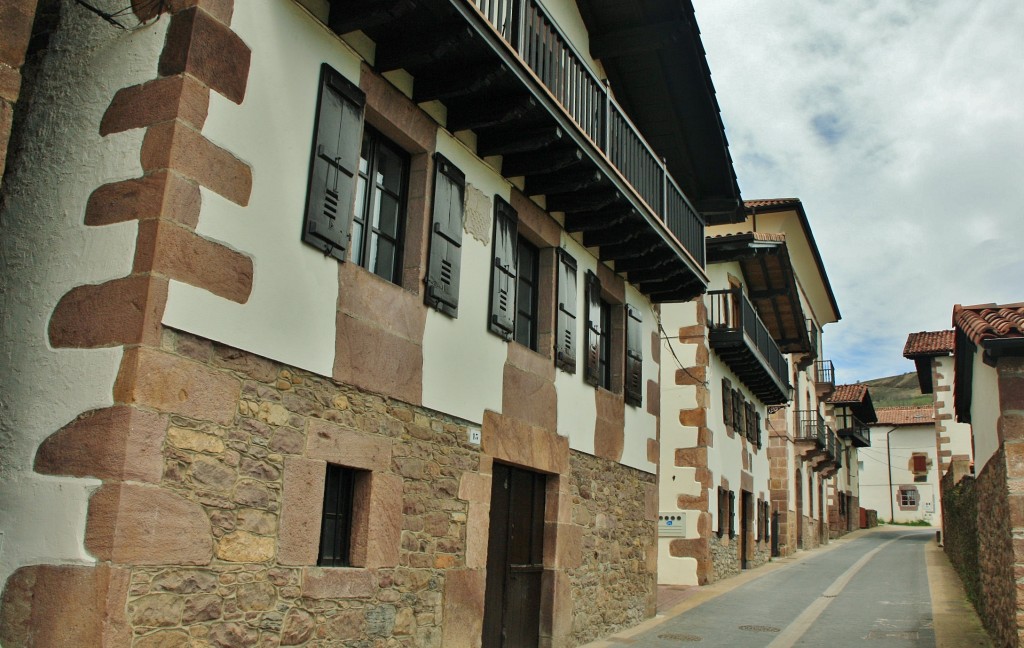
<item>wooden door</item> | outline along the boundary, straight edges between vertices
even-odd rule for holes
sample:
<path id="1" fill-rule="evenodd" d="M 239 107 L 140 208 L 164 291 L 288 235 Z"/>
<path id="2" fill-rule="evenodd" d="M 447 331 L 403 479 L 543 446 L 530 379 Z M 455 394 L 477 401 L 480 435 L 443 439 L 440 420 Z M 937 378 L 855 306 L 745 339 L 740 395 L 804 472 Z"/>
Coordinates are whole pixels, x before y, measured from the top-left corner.
<path id="1" fill-rule="evenodd" d="M 482 648 L 536 648 L 539 642 L 541 586 L 543 570 L 543 547 L 544 509 L 546 478 L 543 474 L 495 463 L 493 474 Z"/>
<path id="2" fill-rule="evenodd" d="M 741 491 L 741 502 L 740 515 L 741 519 L 740 528 L 740 547 L 741 569 L 746 569 L 749 567 L 748 558 L 751 547 L 751 537 L 753 526 L 753 512 L 754 506 L 752 493 L 745 491 Z"/>

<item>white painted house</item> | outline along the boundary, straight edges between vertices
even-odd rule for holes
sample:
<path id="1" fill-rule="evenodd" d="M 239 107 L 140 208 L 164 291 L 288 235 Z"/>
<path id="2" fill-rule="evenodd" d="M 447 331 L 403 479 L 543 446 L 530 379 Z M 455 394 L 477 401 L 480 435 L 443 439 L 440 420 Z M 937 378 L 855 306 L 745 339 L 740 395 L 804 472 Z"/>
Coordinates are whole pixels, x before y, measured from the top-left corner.
<path id="1" fill-rule="evenodd" d="M 861 473 L 860 484 L 861 507 L 878 511 L 878 519 L 899 522 L 912 522 L 923 521 L 936 526 L 941 526 L 941 507 L 939 485 L 942 476 L 935 433 L 934 410 L 930 407 L 886 407 L 876 409 L 878 421 L 870 426 L 871 447 L 860 450 Z"/>

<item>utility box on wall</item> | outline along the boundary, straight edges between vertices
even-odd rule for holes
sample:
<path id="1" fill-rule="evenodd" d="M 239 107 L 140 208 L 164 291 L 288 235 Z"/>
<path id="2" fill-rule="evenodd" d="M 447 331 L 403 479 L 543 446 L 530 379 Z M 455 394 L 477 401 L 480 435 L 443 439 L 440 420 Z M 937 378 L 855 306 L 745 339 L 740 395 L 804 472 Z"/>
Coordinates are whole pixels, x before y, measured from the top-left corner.
<path id="1" fill-rule="evenodd" d="M 685 513 L 681 512 L 660 512 L 658 520 L 658 533 L 659 537 L 686 537 L 686 524 Z"/>

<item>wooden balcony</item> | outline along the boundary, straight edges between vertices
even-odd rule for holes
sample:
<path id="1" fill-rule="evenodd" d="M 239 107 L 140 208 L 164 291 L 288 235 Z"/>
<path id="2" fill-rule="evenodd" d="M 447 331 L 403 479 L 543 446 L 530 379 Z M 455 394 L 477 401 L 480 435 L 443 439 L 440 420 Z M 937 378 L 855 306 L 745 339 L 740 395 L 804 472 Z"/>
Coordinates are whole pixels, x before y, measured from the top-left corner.
<path id="1" fill-rule="evenodd" d="M 796 415 L 795 440 L 799 442 L 808 442 L 813 443 L 815 447 L 821 450 L 825 450 L 827 442 L 827 427 L 824 419 L 816 410 L 799 410 L 794 414 Z"/>
<path id="2" fill-rule="evenodd" d="M 709 291 L 709 344 L 744 384 L 766 405 L 778 405 L 789 401 L 791 388 L 788 378 L 788 365 L 784 357 L 751 303 L 740 289 Z"/>
<path id="3" fill-rule="evenodd" d="M 419 103 L 439 100 L 446 110 L 446 127 L 451 131 L 472 130 L 475 134 L 480 157 L 499 156 L 503 176 L 522 179 L 525 194 L 545 197 L 548 210 L 565 213 L 565 229 L 577 235 L 655 302 L 685 301 L 706 290 L 704 219 L 628 116 L 537 0 L 332 0 L 328 25 L 339 35 L 360 30 L 375 43 L 374 69 L 380 74 L 402 69 L 413 77 L 413 100 Z"/>
<path id="4" fill-rule="evenodd" d="M 847 408 L 837 407 L 835 410 L 834 417 L 837 428 L 837 434 L 842 438 L 850 441 L 853 446 L 859 448 L 866 447 L 870 447 L 870 429 L 868 425 L 864 423 Z"/>

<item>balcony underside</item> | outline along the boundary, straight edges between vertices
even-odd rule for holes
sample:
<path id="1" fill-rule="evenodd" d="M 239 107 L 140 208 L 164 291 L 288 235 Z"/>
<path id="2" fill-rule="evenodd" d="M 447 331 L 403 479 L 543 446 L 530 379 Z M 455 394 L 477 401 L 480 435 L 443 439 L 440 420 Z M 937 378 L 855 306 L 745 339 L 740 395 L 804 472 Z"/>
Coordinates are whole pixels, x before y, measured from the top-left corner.
<path id="1" fill-rule="evenodd" d="M 725 363 L 762 403 L 769 405 L 780 405 L 789 401 L 790 387 L 781 380 L 764 360 L 754 345 L 749 342 L 742 331 L 712 329 L 709 334 L 710 345 L 721 360 Z"/>
<path id="2" fill-rule="evenodd" d="M 440 101 L 447 111 L 446 129 L 453 132 L 468 130 L 475 132 L 480 157 L 500 156 L 503 176 L 522 179 L 525 194 L 545 197 L 548 211 L 565 213 L 565 230 L 574 233 L 654 302 L 686 301 L 706 291 L 707 279 L 702 267 L 703 249 L 693 255 L 671 232 L 603 153 L 563 109 L 537 77 L 473 6 L 463 0 L 367 0 L 332 3 L 330 27 L 339 34 L 360 30 L 376 43 L 374 69 L 379 73 L 402 69 L 414 78 L 414 102 Z"/>
<path id="3" fill-rule="evenodd" d="M 869 432 L 865 429 L 849 428 L 847 429 L 842 429 L 837 432 L 840 438 L 850 441 L 853 446 L 858 448 L 871 447 Z"/>

